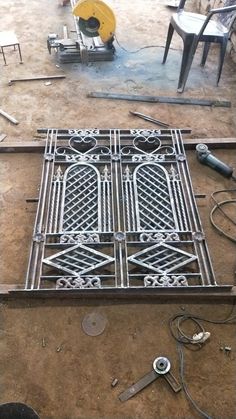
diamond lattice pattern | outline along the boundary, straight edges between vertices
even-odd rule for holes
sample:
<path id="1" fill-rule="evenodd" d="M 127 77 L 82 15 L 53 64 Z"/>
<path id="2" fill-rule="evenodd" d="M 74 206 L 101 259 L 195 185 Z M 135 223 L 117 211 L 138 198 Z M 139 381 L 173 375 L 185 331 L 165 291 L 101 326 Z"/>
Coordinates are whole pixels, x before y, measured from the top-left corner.
<path id="1" fill-rule="evenodd" d="M 80 244 L 58 253 L 43 260 L 43 263 L 47 265 L 52 266 L 61 272 L 63 272 L 75 275 L 78 274 L 84 274 L 94 270 L 100 267 L 108 264 L 113 262 L 114 258 L 81 244 Z"/>
<path id="2" fill-rule="evenodd" d="M 133 263 L 158 273 L 168 273 L 173 272 L 197 259 L 196 256 L 186 252 L 179 249 L 163 243 L 159 243 L 152 246 L 129 257 L 128 260 Z"/>
<path id="3" fill-rule="evenodd" d="M 156 164 L 147 164 L 149 165 L 144 165 L 137 169 L 136 180 L 138 201 L 139 219 L 139 228 L 142 230 L 166 230 L 175 229 L 175 225 L 172 206 L 171 207 L 170 192 L 167 181 L 166 175 L 162 168 Z"/>
<path id="4" fill-rule="evenodd" d="M 86 230 L 98 231 L 98 177 L 96 172 L 92 167 L 85 165 L 75 165 L 67 173 L 65 189 L 64 211 L 63 216 L 63 230 L 66 231 L 88 231 Z"/>

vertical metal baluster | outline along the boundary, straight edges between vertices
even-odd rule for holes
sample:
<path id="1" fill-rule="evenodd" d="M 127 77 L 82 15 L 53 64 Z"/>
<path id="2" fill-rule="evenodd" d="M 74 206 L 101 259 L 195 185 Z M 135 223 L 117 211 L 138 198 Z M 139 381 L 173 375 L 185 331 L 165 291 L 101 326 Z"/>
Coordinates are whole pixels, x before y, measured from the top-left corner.
<path id="1" fill-rule="evenodd" d="M 130 200 L 131 212 L 131 216 L 132 224 L 131 231 L 135 231 L 136 229 L 135 211 L 134 198 L 133 187 L 133 183 L 131 179 L 129 182 L 130 194 Z"/>
<path id="2" fill-rule="evenodd" d="M 54 231 L 52 232 L 57 233 L 58 231 L 59 213 L 60 208 L 61 194 L 61 179 L 63 178 L 62 174 L 62 171 L 60 171 L 59 174 L 60 177 L 56 180 L 55 185 L 56 183 L 56 204 L 54 220 Z"/>
<path id="3" fill-rule="evenodd" d="M 107 188 L 107 214 L 108 226 L 108 230 L 110 233 L 112 228 L 111 225 L 111 194 L 110 196 L 111 192 L 111 185 L 110 181 L 108 181 L 106 182 Z"/>

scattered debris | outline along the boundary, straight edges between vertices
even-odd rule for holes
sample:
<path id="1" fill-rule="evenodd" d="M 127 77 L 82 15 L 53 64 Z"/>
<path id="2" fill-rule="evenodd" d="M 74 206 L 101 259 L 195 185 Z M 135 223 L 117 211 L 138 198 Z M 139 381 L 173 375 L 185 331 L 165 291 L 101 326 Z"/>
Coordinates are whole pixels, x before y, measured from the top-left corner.
<path id="1" fill-rule="evenodd" d="M 229 346 L 221 346 L 220 349 L 221 352 L 222 350 L 225 354 L 229 355 L 232 350 L 233 349 Z"/>
<path id="2" fill-rule="evenodd" d="M 213 100 L 215 99 L 210 100 L 193 98 L 167 97 L 163 96 L 152 96 L 134 95 L 114 93 L 104 92 L 91 92 L 86 95 L 90 98 L 95 98 L 112 99 L 119 100 L 136 101 L 140 102 L 163 103 L 173 104 L 190 105 L 209 106 L 214 107 L 224 107 L 231 108 L 231 102 L 224 100 Z"/>
<path id="3" fill-rule="evenodd" d="M 44 83 L 45 86 L 49 86 L 53 84 L 49 81 Z"/>
<path id="4" fill-rule="evenodd" d="M 46 346 L 46 342 L 45 338 L 42 338 L 42 347 L 45 348 Z"/>
<path id="5" fill-rule="evenodd" d="M 0 142 L 1 142 L 8 136 L 6 134 L 0 134 Z"/>
<path id="6" fill-rule="evenodd" d="M 56 348 L 56 352 L 61 352 L 63 348 L 62 349 L 62 345 L 61 345 Z"/>
<path id="7" fill-rule="evenodd" d="M 118 383 L 118 379 L 117 378 L 113 379 L 113 380 L 111 384 L 111 388 L 112 386 L 114 388 Z"/>
<path id="8" fill-rule="evenodd" d="M 34 203 L 39 201 L 39 198 L 27 198 L 24 200 L 28 203 Z"/>
<path id="9" fill-rule="evenodd" d="M 19 121 L 18 121 L 13 117 L 1 109 L 0 110 L 0 115 L 1 115 L 7 119 L 12 123 L 15 125 L 19 124 Z"/>
<path id="10" fill-rule="evenodd" d="M 200 199 L 205 199 L 207 195 L 205 194 L 194 194 L 195 198 Z"/>
<path id="11" fill-rule="evenodd" d="M 41 80 L 61 79 L 67 78 L 66 77 L 66 75 L 53 75 L 51 76 L 41 76 L 25 78 L 15 79 L 10 79 L 8 83 L 8 85 L 12 85 L 13 83 L 20 82 L 34 81 Z"/>

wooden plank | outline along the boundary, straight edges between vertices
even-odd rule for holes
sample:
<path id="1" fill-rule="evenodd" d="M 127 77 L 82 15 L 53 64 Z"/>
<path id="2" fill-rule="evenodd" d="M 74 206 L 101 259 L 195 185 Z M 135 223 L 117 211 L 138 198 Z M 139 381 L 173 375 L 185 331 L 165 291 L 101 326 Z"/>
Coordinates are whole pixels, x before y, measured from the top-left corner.
<path id="1" fill-rule="evenodd" d="M 8 142 L 0 143 L 0 152 L 5 153 L 31 153 L 35 152 L 39 153 L 43 153 L 45 148 L 45 139 L 40 141 L 36 141 L 14 142 Z M 236 149 L 236 137 L 230 138 L 214 138 L 184 139 L 185 150 L 194 150 L 197 144 L 202 143 L 209 145 L 209 147 L 213 149 L 217 148 L 222 149 Z M 64 146 L 69 143 L 61 141 L 59 145 Z"/>

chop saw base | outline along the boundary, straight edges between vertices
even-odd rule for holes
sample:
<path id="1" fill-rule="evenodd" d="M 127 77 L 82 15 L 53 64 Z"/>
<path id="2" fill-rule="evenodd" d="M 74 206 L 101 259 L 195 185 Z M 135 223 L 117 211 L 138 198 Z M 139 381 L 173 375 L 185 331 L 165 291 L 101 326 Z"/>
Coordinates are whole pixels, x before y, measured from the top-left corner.
<path id="1" fill-rule="evenodd" d="M 115 49 L 111 42 L 105 43 L 98 37 L 93 38 L 89 38 L 82 34 L 83 33 L 78 33 L 78 40 L 74 40 L 69 38 L 65 39 L 59 39 L 59 36 L 55 34 L 49 34 L 47 44 L 50 53 L 51 49 L 55 49 L 57 54 L 57 58 L 59 63 L 83 63 L 85 64 L 90 62 L 105 61 L 113 61 L 114 59 Z"/>

